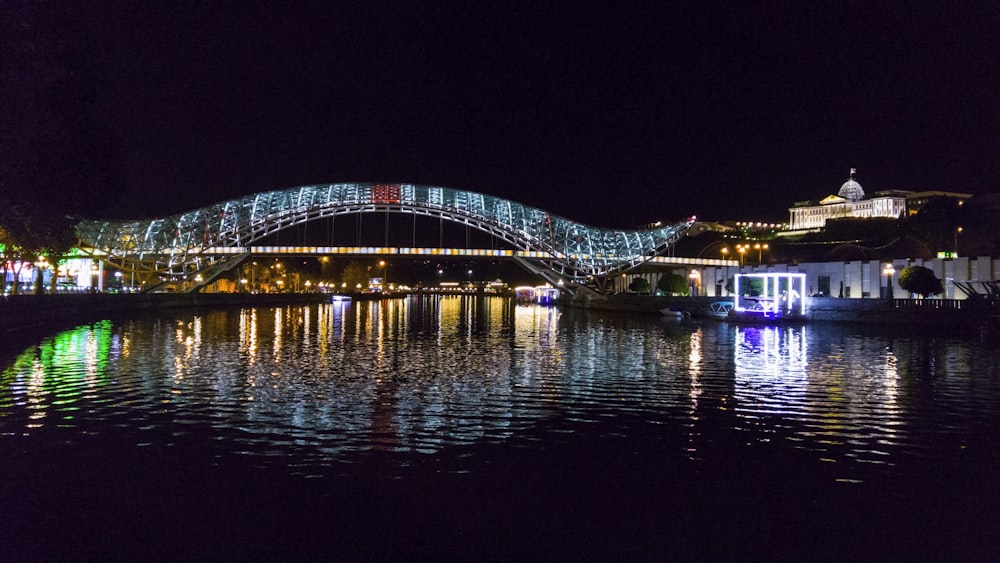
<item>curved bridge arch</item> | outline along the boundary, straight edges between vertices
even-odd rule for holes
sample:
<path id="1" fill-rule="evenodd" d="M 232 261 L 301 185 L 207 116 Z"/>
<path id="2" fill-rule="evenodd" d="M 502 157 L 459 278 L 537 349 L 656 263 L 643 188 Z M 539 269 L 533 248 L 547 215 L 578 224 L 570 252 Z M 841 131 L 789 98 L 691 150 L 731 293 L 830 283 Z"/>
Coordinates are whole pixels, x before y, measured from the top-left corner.
<path id="1" fill-rule="evenodd" d="M 159 219 L 127 221 L 83 221 L 77 225 L 77 235 L 83 245 L 123 269 L 155 275 L 189 275 L 213 266 L 221 259 L 207 251 L 214 248 L 240 249 L 281 230 L 317 219 L 358 213 L 393 212 L 439 218 L 476 228 L 509 243 L 519 250 L 535 252 L 544 257 L 531 259 L 536 265 L 572 281 L 581 281 L 591 276 L 604 276 L 626 270 L 664 252 L 679 239 L 692 224 L 693 219 L 650 230 L 615 230 L 589 226 L 510 200 L 475 192 L 442 187 L 405 184 L 339 183 L 306 186 L 258 193 Z"/>

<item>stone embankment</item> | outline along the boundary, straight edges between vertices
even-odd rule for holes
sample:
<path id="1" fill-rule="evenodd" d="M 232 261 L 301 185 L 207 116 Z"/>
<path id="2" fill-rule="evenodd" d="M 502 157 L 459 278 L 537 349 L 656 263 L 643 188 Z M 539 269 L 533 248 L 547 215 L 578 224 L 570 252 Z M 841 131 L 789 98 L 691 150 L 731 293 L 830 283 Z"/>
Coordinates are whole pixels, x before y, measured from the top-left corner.
<path id="1" fill-rule="evenodd" d="M 0 297 L 0 337 L 41 330 L 68 324 L 92 322 L 109 316 L 183 308 L 202 307 L 218 307 L 277 306 L 317 302 L 329 300 L 330 296 L 321 294 L 234 294 L 212 293 L 180 294 L 157 293 L 153 294 L 117 294 L 24 295 Z"/>
<path id="2" fill-rule="evenodd" d="M 812 321 L 950 327 L 978 328 L 997 324 L 998 318 L 995 311 L 987 304 L 969 300 L 919 299 L 850 299 L 826 297 L 808 299 L 807 320 Z M 659 314 L 663 308 L 687 313 L 693 318 L 708 317 L 709 305 L 717 301 L 732 300 L 732 298 L 680 296 L 676 297 L 629 294 L 604 296 L 582 295 L 561 300 L 563 306 L 586 309 L 648 314 Z"/>

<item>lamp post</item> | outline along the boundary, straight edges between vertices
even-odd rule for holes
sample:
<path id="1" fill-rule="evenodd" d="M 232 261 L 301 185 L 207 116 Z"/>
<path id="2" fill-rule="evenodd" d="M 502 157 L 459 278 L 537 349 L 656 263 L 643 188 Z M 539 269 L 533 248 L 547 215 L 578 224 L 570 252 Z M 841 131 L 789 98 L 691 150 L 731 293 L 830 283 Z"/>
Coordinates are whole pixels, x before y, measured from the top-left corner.
<path id="1" fill-rule="evenodd" d="M 730 251 L 729 247 L 723 246 L 720 251 L 722 255 L 722 259 L 725 260 L 727 259 Z"/>
<path id="2" fill-rule="evenodd" d="M 955 229 L 954 238 L 954 257 L 957 258 L 958 256 L 958 235 L 963 232 L 963 227 L 959 226 Z"/>
<path id="3" fill-rule="evenodd" d="M 44 270 L 48 265 L 45 256 L 39 256 L 34 264 L 36 268 L 35 275 L 35 289 L 36 293 L 40 294 L 44 292 Z"/>
<path id="4" fill-rule="evenodd" d="M 753 246 L 758 252 L 758 264 L 762 264 L 762 252 L 769 249 L 768 244 L 763 244 L 757 243 Z"/>
<path id="5" fill-rule="evenodd" d="M 690 291 L 691 296 L 698 296 L 698 282 L 700 278 L 700 273 L 696 270 L 692 270 L 689 275 L 690 284 L 691 292 Z"/>
<path id="6" fill-rule="evenodd" d="M 887 278 L 887 282 L 886 299 L 892 300 L 894 296 L 893 286 L 892 288 L 893 275 L 895 271 L 893 266 L 891 263 L 884 266 L 883 272 Z"/>
<path id="7" fill-rule="evenodd" d="M 387 268 L 387 262 L 383 260 L 379 260 L 379 266 L 383 268 L 382 285 L 382 295 L 386 294 L 388 289 Z"/>
<path id="8" fill-rule="evenodd" d="M 739 244 L 735 246 L 740 256 L 740 266 L 742 267 L 744 264 L 744 256 L 748 249 L 748 245 Z"/>

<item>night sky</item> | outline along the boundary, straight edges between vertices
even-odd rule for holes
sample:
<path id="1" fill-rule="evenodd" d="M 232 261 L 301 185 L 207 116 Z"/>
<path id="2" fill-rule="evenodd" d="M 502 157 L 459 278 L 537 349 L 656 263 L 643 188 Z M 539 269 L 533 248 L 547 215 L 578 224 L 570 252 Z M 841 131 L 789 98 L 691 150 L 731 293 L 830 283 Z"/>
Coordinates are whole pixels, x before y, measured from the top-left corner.
<path id="1" fill-rule="evenodd" d="M 355 181 L 411 182 L 467 189 L 515 199 L 588 224 L 619 227 L 679 218 L 785 220 L 791 202 L 833 194 L 854 166 L 866 191 L 939 189 L 980 194 L 1000 190 L 1000 11 L 995 3 L 811 2 L 794 3 L 542 2 L 27 2 L 0 0 L 4 74 L 2 109 L 4 151 L 67 154 L 51 166 L 26 167 L 10 156 L 3 190 L 72 189 L 87 196 L 86 210 L 116 217 L 162 216 L 253 192 L 316 183 Z"/>

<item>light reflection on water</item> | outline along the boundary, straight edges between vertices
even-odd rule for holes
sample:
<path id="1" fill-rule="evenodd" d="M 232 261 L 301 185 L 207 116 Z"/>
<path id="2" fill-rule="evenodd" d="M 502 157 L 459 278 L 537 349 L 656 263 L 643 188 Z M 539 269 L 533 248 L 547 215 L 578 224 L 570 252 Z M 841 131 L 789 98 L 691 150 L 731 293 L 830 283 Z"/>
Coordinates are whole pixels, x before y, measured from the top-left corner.
<path id="1" fill-rule="evenodd" d="M 1000 418 L 997 353 L 975 342 L 859 334 L 838 326 L 745 327 L 721 323 L 683 323 L 527 306 L 496 298 L 445 297 L 177 314 L 168 318 L 96 323 L 58 334 L 21 354 L 0 373 L 0 440 L 39 435 L 54 447 L 100 434 L 153 449 L 200 443 L 210 460 L 238 456 L 260 466 L 285 465 L 309 472 L 333 461 L 350 463 L 355 453 L 384 451 L 432 454 L 460 446 L 517 440 L 538 447 L 584 426 L 608 434 L 654 431 L 680 437 L 684 455 L 694 461 L 735 433 L 745 445 L 782 443 L 837 467 L 846 481 L 860 464 L 892 466 L 899 457 L 945 457 Z"/>

